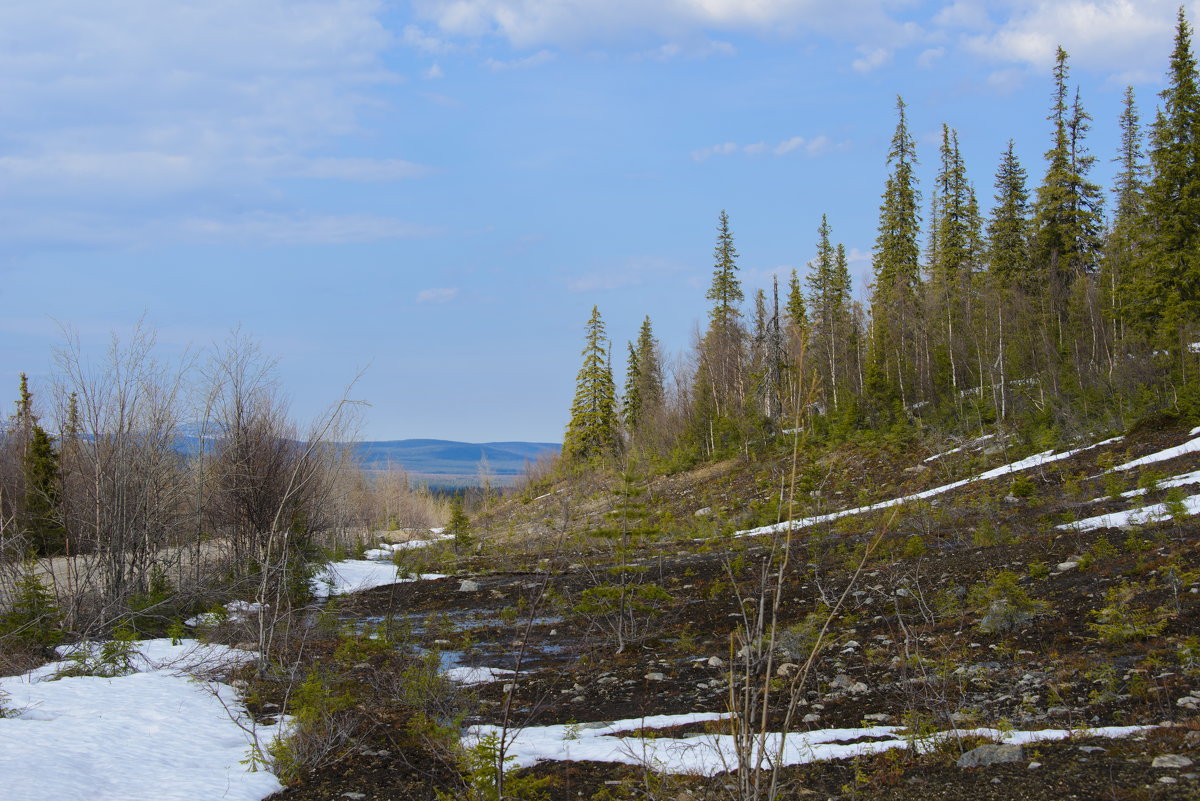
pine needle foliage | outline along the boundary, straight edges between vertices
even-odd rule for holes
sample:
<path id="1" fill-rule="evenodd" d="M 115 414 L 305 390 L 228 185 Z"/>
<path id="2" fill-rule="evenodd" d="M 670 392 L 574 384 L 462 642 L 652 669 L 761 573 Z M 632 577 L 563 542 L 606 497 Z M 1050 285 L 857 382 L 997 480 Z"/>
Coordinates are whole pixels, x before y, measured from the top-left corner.
<path id="1" fill-rule="evenodd" d="M 581 460 L 615 453 L 619 434 L 615 387 L 611 370 L 605 327 L 598 308 L 594 307 L 586 327 L 585 346 L 582 352 L 583 364 L 576 378 L 576 391 L 563 446 L 563 454 L 570 460 Z"/>

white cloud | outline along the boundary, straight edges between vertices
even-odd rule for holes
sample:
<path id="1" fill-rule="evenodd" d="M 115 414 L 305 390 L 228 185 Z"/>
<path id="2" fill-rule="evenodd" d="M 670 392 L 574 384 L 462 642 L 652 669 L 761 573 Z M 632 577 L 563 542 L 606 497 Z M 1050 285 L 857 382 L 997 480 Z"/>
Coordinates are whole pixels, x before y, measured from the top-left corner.
<path id="1" fill-rule="evenodd" d="M 578 276 L 567 281 L 568 290 L 574 292 L 585 292 L 608 291 L 643 285 L 652 278 L 678 273 L 684 269 L 683 265 L 673 260 L 655 257 L 635 257 L 628 260 L 624 265 L 611 269 L 593 272 Z"/>
<path id="2" fill-rule="evenodd" d="M 977 30 L 985 30 L 991 27 L 992 23 L 983 0 L 955 0 L 939 10 L 933 17 L 933 22 L 937 27 Z"/>
<path id="3" fill-rule="evenodd" d="M 429 288 L 419 291 L 415 299 L 419 303 L 446 303 L 452 301 L 458 296 L 459 288 Z"/>
<path id="4" fill-rule="evenodd" d="M 531 55 L 518 59 L 506 61 L 488 58 L 484 63 L 487 68 L 493 71 L 500 71 L 530 68 L 551 62 L 556 58 L 556 54 L 548 50 L 541 50 Z"/>
<path id="5" fill-rule="evenodd" d="M 406 25 L 402 32 L 402 40 L 405 45 L 415 48 L 423 52 L 434 54 L 444 54 L 453 52 L 458 49 L 454 44 L 428 33 L 416 25 Z"/>
<path id="6" fill-rule="evenodd" d="M 891 62 L 892 54 L 889 49 L 878 47 L 872 48 L 860 47 L 861 56 L 852 62 L 852 66 L 857 72 L 866 74 Z"/>
<path id="7" fill-rule="evenodd" d="M 923 69 L 930 69 L 942 60 L 946 52 L 945 47 L 939 47 L 935 48 L 929 48 L 921 52 L 917 59 L 917 65 Z"/>
<path id="8" fill-rule="evenodd" d="M 966 37 L 964 44 L 970 51 L 997 61 L 1016 61 L 1044 69 L 1053 63 L 1056 47 L 1062 45 L 1069 53 L 1073 62 L 1101 67 L 1122 67 L 1126 70 L 1138 70 L 1154 64 L 1157 75 L 1163 72 L 1172 37 L 1178 5 L 1176 0 L 1017 0 L 1012 0 L 1007 20 L 989 33 Z"/>
<path id="9" fill-rule="evenodd" d="M 101 3 L 47 0 L 36 3 L 0 3 L 0 127 L 7 139 L 0 171 L 16 181 L 50 178 L 50 185 L 31 189 L 41 194 L 62 190 L 65 203 L 92 192 L 126 195 L 162 195 L 216 186 L 241 188 L 294 174 L 350 180 L 394 180 L 420 171 L 401 159 L 374 163 L 323 157 L 320 151 L 357 128 L 360 109 L 374 102 L 371 93 L 401 79 L 383 66 L 382 56 L 394 40 L 380 22 L 383 0 L 178 0 L 107 0 Z"/>
<path id="10" fill-rule="evenodd" d="M 857 35 L 889 31 L 897 26 L 888 16 L 889 0 L 859 0 L 850 4 L 841 0 L 657 0 L 651 4 L 641 0 L 413 0 L 415 13 L 447 35 L 471 37 L 498 36 L 521 48 L 576 45 L 589 42 L 623 40 L 649 35 L 675 40 L 710 30 L 749 30 L 776 33 L 782 31 L 811 31 Z"/>
<path id="11" fill-rule="evenodd" d="M 636 54 L 633 58 L 638 59 L 665 62 L 678 58 L 703 59 L 712 56 L 734 56 L 737 52 L 736 47 L 728 42 L 703 38 L 693 41 L 681 42 L 673 41 L 665 43 L 655 48 Z"/>
<path id="12" fill-rule="evenodd" d="M 322 244 L 346 244 L 431 237 L 441 232 L 437 229 L 392 218 L 370 215 L 343 215 L 309 216 L 287 215 L 260 212 L 230 219 L 191 218 L 180 225 L 182 235 L 204 242 L 236 242 L 267 245 Z"/>
<path id="13" fill-rule="evenodd" d="M 782 156 L 798 151 L 808 156 L 817 156 L 835 149 L 833 142 L 826 136 L 820 135 L 811 139 L 800 136 L 791 137 L 774 144 L 760 142 L 742 145 L 733 142 L 729 142 L 693 150 L 691 156 L 695 161 L 702 162 L 717 156 L 728 156 L 740 153 L 749 156 L 769 155 Z"/>
<path id="14" fill-rule="evenodd" d="M 428 80 L 434 80 L 444 78 L 444 72 L 440 66 L 436 62 L 422 72 L 424 78 Z"/>
<path id="15" fill-rule="evenodd" d="M 692 151 L 691 155 L 694 160 L 702 162 L 714 156 L 725 155 L 730 155 L 738 151 L 739 147 L 736 143 L 730 142 L 702 148 Z"/>
<path id="16" fill-rule="evenodd" d="M 344 158 L 313 158 L 296 160 L 295 165 L 290 171 L 294 176 L 362 182 L 396 181 L 429 175 L 433 170 L 425 166 L 398 159 Z"/>

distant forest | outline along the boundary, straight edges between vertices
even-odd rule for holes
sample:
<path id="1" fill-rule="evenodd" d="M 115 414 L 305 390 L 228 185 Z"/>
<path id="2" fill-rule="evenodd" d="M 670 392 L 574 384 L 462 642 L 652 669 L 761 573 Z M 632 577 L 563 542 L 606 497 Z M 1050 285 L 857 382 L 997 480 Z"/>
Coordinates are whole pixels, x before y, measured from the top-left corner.
<path id="1" fill-rule="evenodd" d="M 1092 119 L 1070 77 L 1068 52 L 1058 48 L 1051 77 L 1050 133 L 1039 183 L 1033 188 L 1010 140 L 994 172 L 991 210 L 985 215 L 960 153 L 958 132 L 943 124 L 934 184 L 923 191 L 914 171 L 919 159 L 903 99 L 896 101 L 897 122 L 888 151 L 867 306 L 854 301 L 845 248 L 837 243 L 828 219 L 815 220 L 816 253 L 803 276 L 793 270 L 785 286 L 756 291 L 746 309 L 731 221 L 723 211 L 718 221 L 707 328 L 681 364 L 667 370 L 649 316 L 628 348 L 625 384 L 618 393 L 611 366 L 614 354 L 598 308 L 592 311 L 563 453 L 575 460 L 633 451 L 670 468 L 737 453 L 763 438 L 794 429 L 823 439 L 936 428 L 954 433 L 1002 424 L 1047 442 L 1101 428 L 1126 427 L 1152 415 L 1200 415 L 1200 92 L 1189 22 L 1181 8 L 1164 88 L 1147 125 L 1132 88 L 1125 91 L 1115 180 L 1107 192 L 1089 178 L 1096 159 L 1086 146 Z"/>

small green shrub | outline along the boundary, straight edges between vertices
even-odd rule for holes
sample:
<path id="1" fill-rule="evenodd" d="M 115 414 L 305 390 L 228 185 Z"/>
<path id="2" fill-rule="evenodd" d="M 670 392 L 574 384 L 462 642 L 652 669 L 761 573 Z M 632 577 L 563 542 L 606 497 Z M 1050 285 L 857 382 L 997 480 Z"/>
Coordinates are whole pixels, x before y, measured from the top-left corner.
<path id="1" fill-rule="evenodd" d="M 124 676 L 134 672 L 134 661 L 139 654 L 137 646 L 137 636 L 131 627 L 123 625 L 114 630 L 111 639 L 99 644 L 84 642 L 68 657 L 67 663 L 55 673 L 55 678 L 83 676 L 114 677 Z"/>
<path id="2" fill-rule="evenodd" d="M 33 563 L 28 563 L 16 581 L 11 609 L 0 617 L 0 636 L 10 636 L 27 645 L 51 647 L 62 642 L 64 635 L 60 628 L 62 616 L 53 593 L 42 582 Z"/>
<path id="3" fill-rule="evenodd" d="M 1014 630 L 1023 626 L 1036 617 L 1045 614 L 1049 608 L 1046 602 L 1033 599 L 1018 583 L 1018 576 L 1013 572 L 1005 570 L 995 573 L 990 581 L 974 584 L 968 595 L 968 601 L 981 617 L 977 625 L 980 630 L 986 633 L 1000 633 Z"/>
<path id="4" fill-rule="evenodd" d="M 548 797 L 546 789 L 552 778 L 548 776 L 539 778 L 531 775 L 519 773 L 512 764 L 515 758 L 506 754 L 501 760 L 499 736 L 491 734 L 480 737 L 476 742 L 463 750 L 460 760 L 465 787 L 465 794 L 437 791 L 437 801 L 501 801 L 501 786 L 503 786 L 503 798 L 515 801 L 539 801 Z"/>
<path id="5" fill-rule="evenodd" d="M 1160 635 L 1167 625 L 1167 611 L 1161 608 L 1150 610 L 1135 604 L 1137 589 L 1126 581 L 1118 586 L 1110 588 L 1106 593 L 1105 606 L 1090 613 L 1096 621 L 1087 626 L 1101 642 L 1114 644 L 1148 639 Z"/>
<path id="6" fill-rule="evenodd" d="M 1010 487 L 1010 494 L 1017 498 L 1027 498 L 1032 496 L 1036 489 L 1036 485 L 1029 476 L 1021 475 L 1012 481 Z"/>

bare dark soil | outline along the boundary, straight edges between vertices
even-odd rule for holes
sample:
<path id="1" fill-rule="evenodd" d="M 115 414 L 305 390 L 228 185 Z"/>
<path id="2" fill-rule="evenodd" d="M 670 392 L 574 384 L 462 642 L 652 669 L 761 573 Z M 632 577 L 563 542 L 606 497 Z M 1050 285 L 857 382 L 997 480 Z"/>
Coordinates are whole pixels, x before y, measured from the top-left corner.
<path id="1" fill-rule="evenodd" d="M 771 662 L 749 667 L 758 676 L 803 662 L 812 641 L 808 615 L 833 616 L 828 640 L 796 695 L 795 729 L 861 726 L 866 721 L 939 730 L 988 726 L 1027 730 L 1165 724 L 1144 736 L 1118 740 L 1081 738 L 1026 746 L 1019 762 L 969 769 L 956 766 L 962 743 L 923 756 L 900 750 L 852 760 L 818 762 L 785 770 L 784 798 L 852 799 L 1200 799 L 1200 712 L 1185 700 L 1200 695 L 1200 522 L 1174 519 L 1130 531 L 1075 532 L 1058 524 L 1167 498 L 1161 489 L 1134 500 L 1107 497 L 1136 487 L 1144 469 L 1105 478 L 1104 468 L 1187 440 L 1186 428 L 1148 431 L 1021 474 L 966 486 L 920 503 L 797 531 L 791 537 Z M 603 524 L 614 486 L 560 485 L 539 499 L 510 502 L 481 524 L 483 555 L 460 562 L 454 578 L 382 587 L 341 600 L 338 613 L 347 617 L 399 620 L 422 646 L 452 652 L 457 663 L 520 669 L 518 679 L 479 687 L 468 721 L 517 725 L 604 721 L 670 713 L 726 711 L 746 622 L 753 623 L 771 538 L 729 539 L 720 532 L 775 521 L 769 498 L 791 469 L 783 455 L 775 462 L 730 462 L 650 482 L 646 500 L 663 532 L 639 548 L 640 581 L 662 585 L 673 600 L 656 605 L 650 624 L 621 651 L 593 617 L 572 612 L 583 591 L 603 580 L 611 545 L 577 533 Z M 941 485 L 1013 460 L 1014 455 L 970 450 L 925 464 L 925 453 L 911 449 L 843 451 L 800 469 L 800 515 L 862 505 Z M 280 794 L 284 799 L 427 799 L 439 788 L 456 792 L 453 776 L 428 762 L 417 749 L 399 753 L 383 732 L 342 761 Z M 611 763 L 540 763 L 531 773 L 548 777 L 551 800 L 661 798 L 683 801 L 732 797 L 730 778 L 647 777 L 641 769 Z M 1030 603 L 991 626 L 982 594 L 1005 570 Z M 1165 477 L 1197 468 L 1195 454 L 1151 466 Z M 1185 756 L 1195 764 L 1181 768 L 1151 767 L 1162 754 Z M 860 575 L 852 582 L 853 569 L 883 527 Z M 1117 634 L 1094 626 L 1113 621 L 1129 624 Z M 785 718 L 782 703 L 771 711 L 776 724 Z M 525 556 L 511 556 L 518 538 Z"/>

